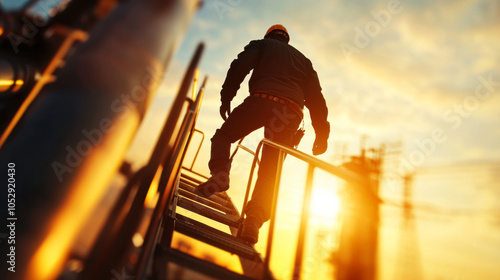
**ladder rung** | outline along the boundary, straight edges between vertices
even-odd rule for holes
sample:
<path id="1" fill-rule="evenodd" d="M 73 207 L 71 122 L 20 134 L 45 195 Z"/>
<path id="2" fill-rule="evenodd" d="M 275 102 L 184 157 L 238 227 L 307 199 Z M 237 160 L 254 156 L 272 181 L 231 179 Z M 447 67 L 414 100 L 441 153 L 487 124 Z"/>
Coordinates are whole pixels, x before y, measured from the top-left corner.
<path id="1" fill-rule="evenodd" d="M 201 180 L 187 174 L 182 172 L 181 174 L 181 178 L 185 180 L 187 180 L 191 182 L 192 182 L 197 185 L 198 184 L 202 183 L 202 181 Z"/>
<path id="2" fill-rule="evenodd" d="M 185 177 L 185 175 L 183 174 L 181 174 L 180 181 L 186 184 L 194 187 L 202 183 L 202 182 L 198 180 L 190 179 L 189 177 Z"/>
<path id="3" fill-rule="evenodd" d="M 161 249 L 162 248 L 157 248 L 157 256 L 161 259 L 166 262 L 172 262 L 177 264 L 181 266 L 198 272 L 205 275 L 213 277 L 216 279 L 246 280 L 250 280 L 255 278 L 250 278 L 240 274 L 234 272 L 210 262 L 192 256 L 175 249 L 170 249 L 166 251 Z"/>
<path id="4" fill-rule="evenodd" d="M 184 175 L 180 177 L 180 182 L 185 184 L 189 186 L 194 188 L 195 187 L 202 183 L 202 182 L 199 181 L 191 178 L 189 177 L 185 177 Z M 225 200 L 228 200 L 229 196 L 224 192 L 217 192 L 219 193 L 215 193 L 210 197 L 219 197 Z"/>
<path id="5" fill-rule="evenodd" d="M 208 199 L 198 196 L 195 194 L 191 192 L 187 191 L 183 189 L 179 189 L 179 195 L 181 195 L 185 197 L 205 205 L 218 210 L 226 213 L 230 215 L 234 215 L 235 211 L 231 209 L 221 205 Z"/>
<path id="6" fill-rule="evenodd" d="M 238 229 L 238 220 L 234 218 L 222 213 L 207 207 L 194 201 L 181 197 L 178 198 L 177 206 L 183 208 L 211 219 L 227 225 Z"/>
<path id="7" fill-rule="evenodd" d="M 230 200 L 229 200 L 227 195 L 224 193 L 225 197 L 222 196 L 223 193 L 217 193 L 207 198 L 206 199 L 210 200 L 223 206 L 227 207 L 227 206 L 231 205 Z M 179 182 L 179 188 L 185 190 L 194 194 L 194 186 L 190 185 L 181 179 Z"/>
<path id="8" fill-rule="evenodd" d="M 181 233 L 206 243 L 221 249 L 248 259 L 255 260 L 260 260 L 260 255 L 253 247 L 246 244 L 239 239 L 233 236 L 186 217 L 177 213 L 176 217 L 175 230 Z"/>
<path id="9" fill-rule="evenodd" d="M 195 187 L 202 183 L 198 180 L 192 178 L 183 174 L 182 174 L 180 178 L 180 182 L 184 184 L 189 186 L 194 189 L 194 187 Z M 226 202 L 230 204 L 232 203 L 230 198 L 227 194 L 226 192 L 217 192 L 219 193 L 214 193 L 210 198 L 218 197 L 222 199 L 228 201 Z"/>

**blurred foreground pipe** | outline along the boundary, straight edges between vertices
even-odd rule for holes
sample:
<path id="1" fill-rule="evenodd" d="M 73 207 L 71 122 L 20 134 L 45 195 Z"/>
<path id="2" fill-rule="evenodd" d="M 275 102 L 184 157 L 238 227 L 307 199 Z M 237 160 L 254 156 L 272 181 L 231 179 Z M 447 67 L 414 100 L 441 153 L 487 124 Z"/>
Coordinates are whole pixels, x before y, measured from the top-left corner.
<path id="1" fill-rule="evenodd" d="M 27 83 L 23 81 L 24 85 L 28 92 L 27 95 L 19 95 L 15 97 L 19 100 L 11 100 L 0 121 L 6 121 L 0 125 L 1 134 L 0 137 L 0 150 L 2 149 L 3 145 L 26 112 L 46 84 L 53 82 L 54 78 L 53 74 L 60 67 L 69 51 L 73 49 L 74 44 L 78 42 L 82 42 L 87 40 L 88 36 L 86 32 L 79 30 L 64 30 L 64 28 L 60 28 L 60 31 L 53 29 L 54 32 L 67 32 L 66 36 L 56 52 L 53 56 L 41 75 L 37 78 L 35 83 L 35 75 L 34 71 L 28 71 L 29 67 L 24 67 L 26 72 L 32 72 L 32 76 L 27 73 L 26 77 Z M 15 67 L 17 64 L 11 64 Z M 33 81 L 32 84 L 29 80 Z"/>
<path id="2" fill-rule="evenodd" d="M 96 26 L 88 41 L 80 47 L 69 60 L 51 91 L 41 94 L 36 100 L 0 151 L 0 165 L 2 174 L 7 174 L 8 163 L 15 163 L 15 209 L 13 213 L 15 228 L 15 273 L 8 272 L 7 268 L 11 267 L 2 253 L 0 278 L 5 280 L 4 274 L 8 273 L 10 279 L 54 279 L 61 270 L 75 238 L 91 212 L 105 191 L 110 179 L 115 173 L 145 113 L 146 109 L 161 78 L 165 64 L 173 53 L 198 5 L 198 0 L 134 0 L 122 4 L 103 22 Z M 0 211 L 0 218 L 4 224 L 7 220 L 5 208 Z M 5 242 L 1 242 L 1 252 L 8 252 Z M 6 202 L 6 191 L 2 191 L 2 200 Z"/>

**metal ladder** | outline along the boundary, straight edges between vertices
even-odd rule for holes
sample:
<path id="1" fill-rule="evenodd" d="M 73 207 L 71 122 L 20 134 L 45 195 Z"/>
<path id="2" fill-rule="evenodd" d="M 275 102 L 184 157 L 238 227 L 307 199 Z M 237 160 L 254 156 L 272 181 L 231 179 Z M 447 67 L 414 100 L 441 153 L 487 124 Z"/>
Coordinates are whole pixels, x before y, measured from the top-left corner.
<path id="1" fill-rule="evenodd" d="M 156 248 L 155 265 L 160 271 L 166 268 L 165 262 L 173 262 L 179 265 L 193 269 L 202 274 L 219 279 L 273 279 L 272 274 L 264 269 L 264 260 L 254 247 L 240 240 L 236 235 L 242 219 L 231 199 L 225 192 L 217 193 L 207 198 L 198 196 L 193 192 L 195 187 L 203 182 L 185 172 L 181 172 L 168 213 L 164 221 L 164 237 L 168 243 L 175 231 L 238 256 L 243 269 L 243 275 L 231 271 L 227 269 L 213 264 L 207 261 L 196 258 L 172 248 Z M 219 230 L 176 212 L 179 207 L 229 227 L 231 234 Z M 156 279 L 166 279 L 167 275 L 164 271 L 157 273 Z"/>

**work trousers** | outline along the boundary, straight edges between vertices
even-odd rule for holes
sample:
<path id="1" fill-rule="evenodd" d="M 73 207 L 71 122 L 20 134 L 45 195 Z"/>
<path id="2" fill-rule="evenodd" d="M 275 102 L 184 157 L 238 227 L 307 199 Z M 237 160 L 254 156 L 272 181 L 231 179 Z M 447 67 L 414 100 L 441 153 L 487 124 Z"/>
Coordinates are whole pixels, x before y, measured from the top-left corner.
<path id="1" fill-rule="evenodd" d="M 216 132 L 212 139 L 211 156 L 209 163 L 209 167 L 213 176 L 219 171 L 225 170 L 229 172 L 231 164 L 230 159 L 229 160 L 231 144 L 237 141 L 257 129 L 264 127 L 264 133 L 265 137 L 275 142 L 288 146 L 292 145 L 293 137 L 300 124 L 302 117 L 289 108 L 287 105 L 261 98 L 251 96 L 246 98 L 244 102 L 233 110 L 230 114 L 228 118 Z M 276 174 L 279 151 L 264 144 L 262 151 L 262 155 L 255 187 L 250 201 L 247 206 L 246 212 L 247 216 L 252 216 L 258 219 L 262 223 L 269 220 L 272 202 L 273 190 Z"/>

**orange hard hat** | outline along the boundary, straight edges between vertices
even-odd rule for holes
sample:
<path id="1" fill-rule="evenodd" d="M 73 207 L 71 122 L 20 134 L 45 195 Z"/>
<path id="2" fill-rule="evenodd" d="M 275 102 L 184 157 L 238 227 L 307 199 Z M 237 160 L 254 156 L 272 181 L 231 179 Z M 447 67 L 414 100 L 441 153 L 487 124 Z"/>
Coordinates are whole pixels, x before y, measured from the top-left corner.
<path id="1" fill-rule="evenodd" d="M 278 30 L 280 30 L 284 32 L 288 41 L 290 40 L 290 37 L 287 30 L 283 25 L 279 24 L 274 24 L 276 25 L 271 26 L 267 31 L 264 37 L 265 38 L 267 38 L 269 34 L 273 31 Z"/>

